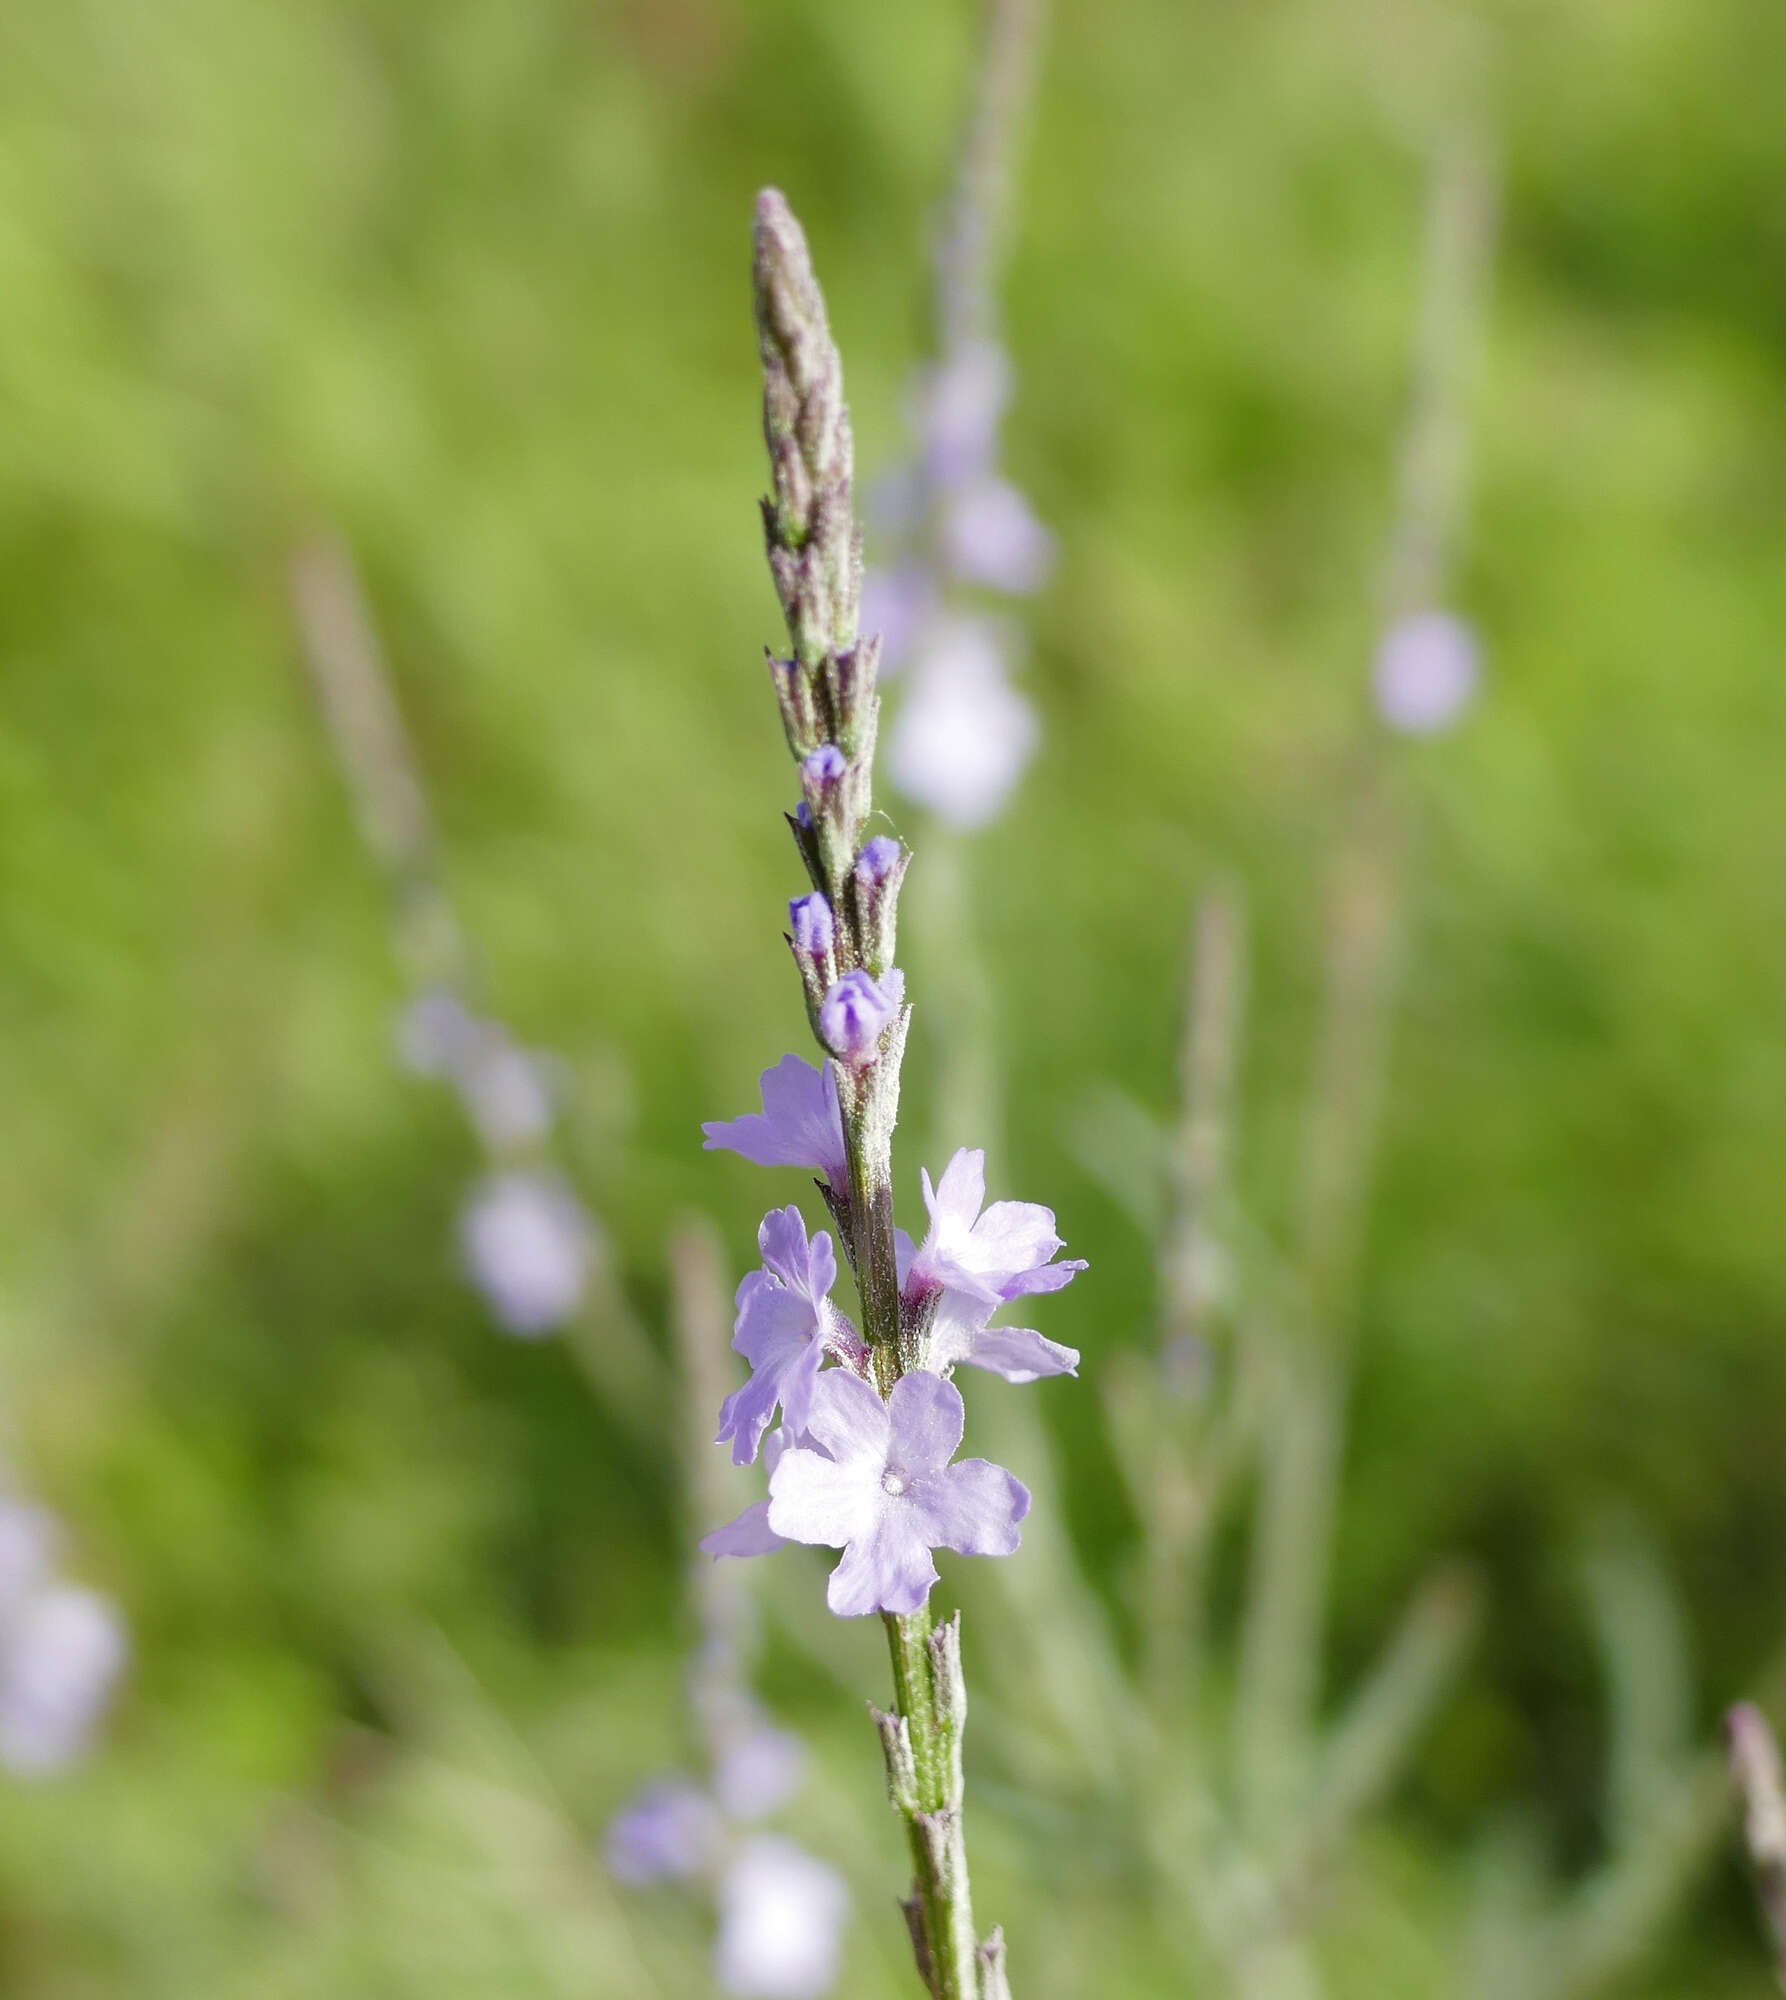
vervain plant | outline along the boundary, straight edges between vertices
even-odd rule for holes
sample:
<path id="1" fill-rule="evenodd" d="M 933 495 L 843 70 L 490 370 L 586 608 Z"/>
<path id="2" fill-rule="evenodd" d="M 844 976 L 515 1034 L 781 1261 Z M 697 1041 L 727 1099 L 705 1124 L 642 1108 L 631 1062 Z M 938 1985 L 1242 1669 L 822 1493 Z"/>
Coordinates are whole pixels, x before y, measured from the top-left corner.
<path id="1" fill-rule="evenodd" d="M 980 1939 L 973 1916 L 964 1828 L 962 1742 L 966 1710 L 958 1615 L 939 1622 L 931 1609 L 935 1549 L 998 1556 L 1014 1552 L 1031 1495 L 1012 1473 L 981 1458 L 956 1462 L 965 1413 L 950 1373 L 965 1363 L 1022 1383 L 1077 1370 L 1078 1354 L 1028 1330 L 991 1325 L 1002 1303 L 1063 1287 L 1084 1265 L 1061 1260 L 1052 1211 L 1033 1203 L 985 1202 L 984 1153 L 959 1149 L 936 1183 L 922 1176 L 930 1227 L 920 1244 L 895 1226 L 892 1148 L 910 1009 L 896 958 L 897 899 L 912 855 L 895 836 L 868 834 L 878 710 L 878 639 L 857 633 L 862 551 L 852 503 L 853 451 L 841 369 L 803 234 L 781 194 L 759 196 L 754 241 L 755 296 L 772 490 L 762 507 L 770 569 L 786 620 L 791 651 L 767 664 L 803 795 L 787 821 L 812 888 L 789 904 L 789 939 L 821 1065 L 789 1055 L 762 1076 L 762 1112 L 705 1127 L 707 1147 L 733 1150 L 759 1164 L 813 1169 L 861 1301 L 859 1329 L 830 1299 L 838 1268 L 830 1232 L 810 1234 L 796 1205 L 769 1212 L 758 1234 L 765 1265 L 738 1288 L 734 1343 L 753 1373 L 722 1405 L 719 1435 L 740 1465 L 765 1458 L 770 1495 L 701 1545 L 714 1555 L 759 1555 L 793 1540 L 843 1549 L 827 1598 L 838 1616 L 881 1614 L 890 1644 L 893 1708 L 876 1713 L 892 1802 L 906 1824 L 915 1879 L 905 1907 L 918 1970 L 933 2000 L 999 2000 L 1008 1993 L 1002 1932 Z"/>

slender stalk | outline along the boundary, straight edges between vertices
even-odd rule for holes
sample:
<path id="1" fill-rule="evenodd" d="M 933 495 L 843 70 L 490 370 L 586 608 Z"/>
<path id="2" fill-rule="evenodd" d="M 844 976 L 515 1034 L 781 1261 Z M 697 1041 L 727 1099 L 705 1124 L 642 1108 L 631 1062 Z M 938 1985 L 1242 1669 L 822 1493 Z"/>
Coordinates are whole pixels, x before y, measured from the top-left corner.
<path id="1" fill-rule="evenodd" d="M 871 907 L 852 872 L 872 800 L 872 758 L 878 719 L 877 640 L 856 637 L 862 555 L 852 506 L 853 450 L 841 368 L 803 233 L 781 194 L 768 189 L 758 199 L 754 239 L 755 302 L 764 380 L 764 426 L 774 488 L 762 507 L 770 569 L 786 619 L 794 657 L 770 662 L 790 749 L 801 762 L 806 810 L 791 821 L 801 857 L 833 917 L 835 973 L 882 975 L 892 964 L 891 902 Z M 875 1715 L 886 1756 L 890 1799 L 906 1823 L 914 1864 L 914 1892 L 905 1906 L 918 1968 L 934 2000 L 982 2000 L 982 1955 L 974 1932 L 962 1822 L 961 1736 L 966 1714 L 957 1617 L 933 1628 L 929 1606 L 911 1616 L 886 1615 L 894 1679 L 894 1712 Z M 830 1194 L 841 1240 L 853 1267 L 875 1384 L 885 1395 L 915 1359 L 915 1329 L 903 1325 L 894 1238 L 891 1149 L 909 1012 L 902 1004 L 867 1061 L 832 1063 L 843 1120 L 848 1188 Z M 1003 1949 L 988 1942 L 1001 1980 Z"/>

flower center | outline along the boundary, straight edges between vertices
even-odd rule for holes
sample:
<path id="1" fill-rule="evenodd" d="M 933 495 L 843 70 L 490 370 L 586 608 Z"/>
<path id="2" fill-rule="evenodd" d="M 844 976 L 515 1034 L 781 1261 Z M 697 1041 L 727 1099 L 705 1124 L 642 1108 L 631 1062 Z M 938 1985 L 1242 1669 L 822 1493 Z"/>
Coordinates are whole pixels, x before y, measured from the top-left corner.
<path id="1" fill-rule="evenodd" d="M 904 1475 L 895 1468 L 889 1467 L 883 1474 L 881 1482 L 884 1492 L 895 1497 L 903 1494 L 907 1491 L 908 1482 Z"/>

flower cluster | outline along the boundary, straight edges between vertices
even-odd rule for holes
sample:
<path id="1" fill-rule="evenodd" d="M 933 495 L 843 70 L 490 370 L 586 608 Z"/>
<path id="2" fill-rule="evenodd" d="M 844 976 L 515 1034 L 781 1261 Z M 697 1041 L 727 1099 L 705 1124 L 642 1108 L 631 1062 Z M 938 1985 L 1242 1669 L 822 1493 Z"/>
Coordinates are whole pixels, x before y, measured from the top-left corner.
<path id="1" fill-rule="evenodd" d="M 651 1785 L 610 1824 L 607 1846 L 608 1867 L 617 1878 L 631 1885 L 708 1883 L 718 1899 L 719 1925 L 715 1949 L 715 1979 L 724 1993 L 763 2000 L 816 2000 L 834 1985 L 850 1894 L 838 1873 L 784 1836 L 755 1830 L 793 1797 L 802 1780 L 806 1753 L 799 1740 L 756 1716 L 715 1760 L 710 1788 L 680 1776 Z"/>
<path id="2" fill-rule="evenodd" d="M 460 1248 L 466 1271 L 504 1329 L 522 1338 L 547 1335 L 574 1315 L 584 1298 L 597 1245 L 592 1220 L 562 1174 L 545 1157 L 555 1118 L 547 1068 L 540 1056 L 519 1047 L 500 1023 L 473 1015 L 449 989 L 434 989 L 410 1004 L 399 1027 L 400 1053 L 410 1070 L 451 1083 L 492 1164 L 465 1200 L 459 1219 Z"/>
<path id="3" fill-rule="evenodd" d="M 1030 1329 L 991 1324 L 1002 1304 L 1061 1288 L 1084 1264 L 1060 1259 L 1052 1212 L 1038 1204 L 1004 1201 L 985 1206 L 984 1155 L 958 1150 L 936 1185 L 921 1177 L 930 1226 L 921 1245 L 895 1230 L 901 1372 L 882 1399 L 870 1345 L 830 1297 L 838 1269 L 829 1232 L 809 1236 L 797 1206 L 769 1212 L 758 1233 L 763 1266 L 738 1286 L 733 1344 L 753 1372 L 722 1408 L 719 1435 L 742 1466 L 762 1455 L 769 1469 L 769 1495 L 701 1544 L 713 1556 L 763 1554 L 793 1541 L 840 1547 L 845 1553 L 831 1580 L 828 1603 L 837 1615 L 916 1611 L 937 1579 L 930 1551 L 1005 1555 L 1014 1551 L 1030 1495 L 1013 1475 L 981 1459 L 952 1463 L 963 1434 L 963 1399 L 948 1377 L 956 1365 L 980 1367 L 1017 1384 L 1077 1371 L 1078 1353 Z M 790 1054 L 761 1078 L 762 1112 L 704 1127 L 706 1147 L 734 1151 L 758 1164 L 814 1168 L 834 1215 L 846 1205 L 845 1142 L 835 1076 Z"/>
<path id="4" fill-rule="evenodd" d="M 64 1768 L 83 1754 L 125 1664 L 128 1649 L 121 1620 L 112 1602 L 90 1590 L 64 1581 L 56 1575 L 57 1525 L 47 1510 L 25 1499 L 0 1496 L 0 1763 L 21 1776 L 47 1776 Z"/>

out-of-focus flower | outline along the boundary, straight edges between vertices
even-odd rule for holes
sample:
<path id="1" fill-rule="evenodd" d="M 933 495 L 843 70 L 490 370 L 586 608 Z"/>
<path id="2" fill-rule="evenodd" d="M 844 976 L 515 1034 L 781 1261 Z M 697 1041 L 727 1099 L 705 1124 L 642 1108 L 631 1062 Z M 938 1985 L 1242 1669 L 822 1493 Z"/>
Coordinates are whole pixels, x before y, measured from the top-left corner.
<path id="1" fill-rule="evenodd" d="M 607 1834 L 607 1862 L 616 1878 L 633 1886 L 694 1879 L 715 1866 L 725 1838 L 718 1805 L 702 1788 L 687 1779 L 668 1779 L 652 1785 L 614 1819 Z"/>
<path id="2" fill-rule="evenodd" d="M 13 1496 L 0 1496 L 0 1628 L 4 1628 L 51 1579 L 59 1533 L 51 1512 L 36 1503 Z"/>
<path id="3" fill-rule="evenodd" d="M 881 663 L 883 674 L 888 676 L 903 664 L 936 611 L 936 587 L 928 572 L 920 564 L 906 563 L 892 569 L 870 568 L 864 574 L 859 615 L 861 631 L 878 634 L 882 640 Z"/>
<path id="4" fill-rule="evenodd" d="M 748 1822 L 772 1815 L 791 1799 L 802 1782 L 808 1762 L 806 1748 L 799 1737 L 763 1722 L 748 1731 L 716 1760 L 713 1786 L 723 1812 L 735 1821 Z"/>
<path id="5" fill-rule="evenodd" d="M 920 1608 L 938 1577 L 929 1552 L 940 1547 L 971 1555 L 1010 1555 L 1019 1545 L 1018 1527 L 1029 1508 L 1030 1493 L 1009 1471 L 981 1459 L 950 1463 L 963 1435 L 964 1411 L 959 1391 L 935 1374 L 914 1370 L 896 1381 L 886 1401 L 857 1376 L 839 1369 L 820 1376 L 812 1398 L 806 1435 L 819 1449 L 796 1446 L 785 1451 L 771 1478 L 768 1526 L 788 1540 L 843 1548 L 845 1554 L 829 1580 L 828 1604 L 838 1616 L 858 1616 L 880 1609 L 908 1615 Z"/>
<path id="6" fill-rule="evenodd" d="M 487 1176 L 475 1186 L 461 1216 L 462 1245 L 468 1271 L 502 1325 L 520 1337 L 541 1337 L 571 1316 L 580 1305 L 589 1278 L 594 1247 L 593 1231 L 587 1214 L 562 1178 L 548 1169 L 507 1169 Z"/>
<path id="7" fill-rule="evenodd" d="M 997 625 L 985 618 L 949 617 L 935 622 L 914 661 L 888 749 L 891 772 L 900 789 L 956 830 L 971 831 L 990 823 L 1001 812 L 1037 745 L 1040 728 L 1032 705 L 1009 683 Z"/>
<path id="8" fill-rule="evenodd" d="M 849 1909 L 849 1891 L 838 1873 L 785 1838 L 764 1834 L 748 1841 L 722 1879 L 715 1974 L 723 1990 L 744 2000 L 817 2000 L 831 1989 L 837 1976 L 841 1934 Z"/>
<path id="9" fill-rule="evenodd" d="M 790 1053 L 760 1078 L 762 1111 L 723 1122 L 708 1122 L 703 1125 L 705 1150 L 730 1150 L 758 1165 L 806 1167 L 822 1172 L 834 1187 L 847 1182 L 843 1131 L 836 1084 L 828 1065 L 819 1069 Z"/>
<path id="10" fill-rule="evenodd" d="M 0 1762 L 19 1775 L 45 1776 L 65 1768 L 84 1751 L 128 1657 L 122 1620 L 110 1602 L 96 1593 L 71 1584 L 54 1584 L 28 1600 L 8 1625 L 0 1649 Z"/>
<path id="11" fill-rule="evenodd" d="M 1438 610 L 1405 616 L 1389 627 L 1379 646 L 1374 667 L 1373 688 L 1379 715 L 1390 728 L 1409 735 L 1431 735 L 1443 732 L 1459 719 L 1475 697 L 1480 677 L 1480 650 L 1472 630 L 1459 618 Z"/>
<path id="12" fill-rule="evenodd" d="M 942 543 L 945 562 L 958 579 L 1013 595 L 1024 595 L 1040 589 L 1053 566 L 1054 538 L 1036 517 L 1022 493 L 1006 479 L 988 477 L 967 489 L 949 503 L 942 520 Z"/>

